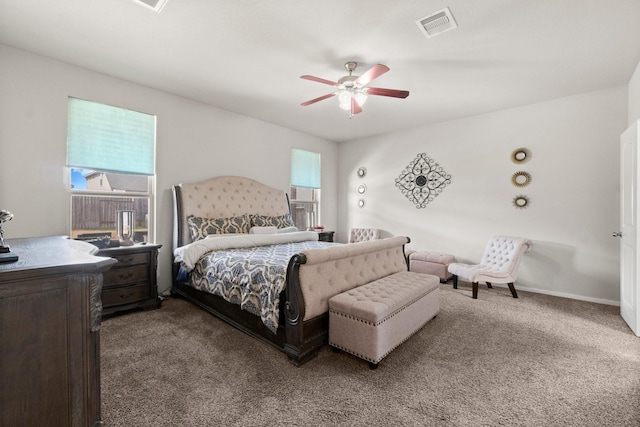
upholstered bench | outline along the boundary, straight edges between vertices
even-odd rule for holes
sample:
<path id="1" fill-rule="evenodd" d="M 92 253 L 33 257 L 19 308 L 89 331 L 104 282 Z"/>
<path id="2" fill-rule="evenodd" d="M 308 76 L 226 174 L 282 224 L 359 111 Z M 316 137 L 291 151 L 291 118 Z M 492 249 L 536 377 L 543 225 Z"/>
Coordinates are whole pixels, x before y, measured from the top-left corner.
<path id="1" fill-rule="evenodd" d="M 440 302 L 438 277 L 407 271 L 401 271 L 371 282 L 334 296 L 329 299 L 329 344 L 333 347 L 347 352 L 368 361 L 371 368 L 375 369 L 380 361 L 393 350 L 421 328 L 439 312 Z"/>
<path id="2" fill-rule="evenodd" d="M 409 270 L 415 272 L 435 275 L 439 277 L 441 283 L 445 283 L 452 278 L 453 275 L 447 270 L 449 265 L 456 262 L 456 258 L 452 255 L 433 252 L 416 251 L 411 253 L 408 255 L 409 261 Z"/>

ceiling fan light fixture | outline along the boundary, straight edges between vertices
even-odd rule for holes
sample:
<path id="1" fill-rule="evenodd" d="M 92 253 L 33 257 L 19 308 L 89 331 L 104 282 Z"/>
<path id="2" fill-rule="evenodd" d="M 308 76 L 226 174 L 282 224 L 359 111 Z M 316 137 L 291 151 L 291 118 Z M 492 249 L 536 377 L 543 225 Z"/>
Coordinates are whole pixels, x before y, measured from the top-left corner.
<path id="1" fill-rule="evenodd" d="M 356 102 L 362 107 L 366 102 L 368 98 L 367 94 L 361 89 L 343 89 L 338 92 L 337 97 L 339 104 L 340 108 L 347 111 L 351 111 L 351 97 L 355 98 Z"/>
<path id="2" fill-rule="evenodd" d="M 303 75 L 299 77 L 302 79 L 313 81 L 334 87 L 334 91 L 302 103 L 301 106 L 308 106 L 332 97 L 336 97 L 340 108 L 350 112 L 350 118 L 363 112 L 362 107 L 366 102 L 369 95 L 400 98 L 405 98 L 409 95 L 408 91 L 366 86 L 372 81 L 389 71 L 389 67 L 382 64 L 376 64 L 360 76 L 354 76 L 353 73 L 358 63 L 352 61 L 345 63 L 345 68 L 349 71 L 349 76 L 344 76 L 336 82 L 310 75 Z"/>
<path id="3" fill-rule="evenodd" d="M 367 100 L 369 98 L 368 97 L 364 91 L 358 90 L 355 94 L 354 96 L 356 101 L 361 106 L 363 106 Z"/>

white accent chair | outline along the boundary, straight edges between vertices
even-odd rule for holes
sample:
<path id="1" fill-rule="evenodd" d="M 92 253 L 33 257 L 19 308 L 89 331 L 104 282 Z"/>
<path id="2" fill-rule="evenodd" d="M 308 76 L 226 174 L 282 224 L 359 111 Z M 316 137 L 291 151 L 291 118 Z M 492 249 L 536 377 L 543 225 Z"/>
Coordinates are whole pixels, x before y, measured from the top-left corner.
<path id="1" fill-rule="evenodd" d="M 492 288 L 492 283 L 507 284 L 512 294 L 513 298 L 518 298 L 514 285 L 516 279 L 519 266 L 523 254 L 530 251 L 533 243 L 528 239 L 508 236 L 494 236 L 489 241 L 479 264 L 475 264 L 453 263 L 448 266 L 448 271 L 453 274 L 453 288 L 457 289 L 458 279 L 459 277 L 472 283 L 472 298 L 477 300 L 478 286 L 478 282 L 485 282 L 489 288 Z"/>
<path id="2" fill-rule="evenodd" d="M 350 231 L 349 243 L 354 243 L 372 240 L 376 240 L 380 239 L 380 234 L 381 234 L 379 229 L 369 228 L 352 228 Z"/>

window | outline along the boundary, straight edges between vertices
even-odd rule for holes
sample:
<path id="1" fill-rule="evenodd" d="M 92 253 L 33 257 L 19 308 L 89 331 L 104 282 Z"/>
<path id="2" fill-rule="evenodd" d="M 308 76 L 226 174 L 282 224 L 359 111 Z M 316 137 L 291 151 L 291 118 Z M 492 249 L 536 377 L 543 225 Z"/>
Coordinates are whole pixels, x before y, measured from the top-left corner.
<path id="1" fill-rule="evenodd" d="M 155 167 L 155 116 L 69 97 L 68 109 L 67 163 L 70 181 L 71 217 L 71 238 L 90 238 L 107 235 L 112 238 L 117 238 L 117 222 L 118 210 L 134 210 L 134 241 L 153 241 L 153 194 Z"/>
<path id="2" fill-rule="evenodd" d="M 320 154 L 308 151 L 293 148 L 291 156 L 291 185 L 290 196 L 292 218 L 296 227 L 301 230 L 305 230 L 316 225 L 320 224 L 320 193 L 321 189 L 320 162 Z"/>

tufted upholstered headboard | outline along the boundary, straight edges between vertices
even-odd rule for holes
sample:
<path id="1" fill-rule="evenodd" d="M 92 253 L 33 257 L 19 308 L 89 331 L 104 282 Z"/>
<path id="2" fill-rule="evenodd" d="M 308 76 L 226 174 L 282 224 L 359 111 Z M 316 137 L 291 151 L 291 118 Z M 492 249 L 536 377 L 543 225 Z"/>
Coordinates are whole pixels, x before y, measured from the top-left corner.
<path id="1" fill-rule="evenodd" d="M 245 214 L 253 214 L 275 216 L 290 214 L 290 207 L 287 193 L 248 178 L 235 176 L 222 176 L 195 183 L 173 185 L 174 214 L 173 237 L 173 250 L 191 242 L 187 221 L 187 217 L 191 215 L 207 218 L 224 218 L 237 216 Z"/>

